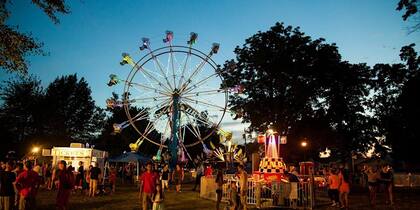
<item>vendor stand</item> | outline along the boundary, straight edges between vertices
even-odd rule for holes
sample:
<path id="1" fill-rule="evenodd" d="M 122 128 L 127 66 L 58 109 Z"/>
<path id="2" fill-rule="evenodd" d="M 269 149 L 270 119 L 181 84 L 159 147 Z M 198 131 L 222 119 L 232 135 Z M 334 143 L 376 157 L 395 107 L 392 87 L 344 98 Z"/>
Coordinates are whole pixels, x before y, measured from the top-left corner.
<path id="1" fill-rule="evenodd" d="M 53 147 L 51 150 L 52 161 L 53 165 L 57 165 L 59 161 L 63 160 L 67 162 L 67 165 L 77 168 L 79 167 L 79 162 L 82 161 L 85 169 L 89 168 L 90 165 L 97 163 L 97 165 L 103 172 L 104 170 L 105 162 L 108 157 L 108 152 L 99 150 L 92 148 L 84 148 L 83 144 L 71 144 L 70 147 Z"/>

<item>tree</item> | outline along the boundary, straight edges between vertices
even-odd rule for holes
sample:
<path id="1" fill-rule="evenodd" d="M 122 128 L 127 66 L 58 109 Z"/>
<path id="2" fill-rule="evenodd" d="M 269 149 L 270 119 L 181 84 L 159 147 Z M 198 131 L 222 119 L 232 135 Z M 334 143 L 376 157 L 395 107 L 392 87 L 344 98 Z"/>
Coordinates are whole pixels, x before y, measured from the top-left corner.
<path id="1" fill-rule="evenodd" d="M 62 138 L 63 142 L 77 141 L 82 142 L 89 142 L 93 136 L 99 135 L 103 124 L 103 120 L 105 116 L 102 110 L 96 106 L 94 101 L 91 96 L 91 90 L 84 78 L 78 79 L 76 74 L 72 75 L 57 77 L 46 89 L 44 105 L 48 111 L 45 116 L 49 120 L 46 124 L 49 135 Z"/>
<path id="2" fill-rule="evenodd" d="M 400 0 L 398 3 L 396 10 L 400 11 L 404 10 L 405 11 L 403 15 L 402 16 L 403 20 L 406 21 L 410 18 L 413 20 L 414 20 L 414 25 L 409 28 L 409 33 L 412 33 L 420 29 L 420 17 L 418 14 L 419 2 L 416 0 Z"/>
<path id="3" fill-rule="evenodd" d="M 2 104 L 0 111 L 0 120 L 1 122 L 0 131 L 2 135 L 1 151 L 2 153 L 6 152 L 16 145 L 21 145 L 26 140 L 38 135 L 42 132 L 43 117 L 40 111 L 42 109 L 41 105 L 43 98 L 43 89 L 41 85 L 41 81 L 32 76 L 22 77 L 20 76 L 14 79 L 4 82 L 1 87 L 0 92 Z"/>
<path id="4" fill-rule="evenodd" d="M 28 67 L 28 60 L 25 58 L 29 55 L 37 55 L 44 54 L 42 50 L 43 43 L 39 42 L 28 33 L 23 33 L 18 31 L 18 26 L 10 26 L 6 24 L 6 20 L 10 17 L 10 12 L 7 7 L 13 1 L 7 0 L 0 0 L 0 68 L 2 68 L 8 72 L 16 72 L 26 74 Z M 66 5 L 64 0 L 31 0 L 32 3 L 41 9 L 53 22 L 57 24 L 59 23 L 58 14 L 68 14 L 69 10 Z"/>
<path id="5" fill-rule="evenodd" d="M 380 132 L 384 138 L 383 144 L 390 146 L 392 155 L 395 159 L 410 162 L 415 162 L 420 160 L 415 154 L 416 146 L 416 142 L 420 137 L 418 122 L 419 116 L 418 106 L 415 99 L 419 97 L 418 93 L 420 72 L 420 58 L 414 50 L 414 44 L 402 47 L 400 55 L 401 60 L 407 62 L 404 64 L 379 64 L 374 66 L 375 76 L 374 96 L 373 98 L 375 107 L 374 110 L 379 123 L 378 127 Z"/>
<path id="6" fill-rule="evenodd" d="M 350 64 L 342 60 L 336 44 L 327 44 L 323 38 L 313 40 L 310 36 L 305 35 L 299 28 L 287 27 L 282 23 L 276 23 L 270 30 L 258 33 L 245 40 L 245 45 L 235 48 L 236 60 L 227 61 L 224 66 L 223 76 L 229 89 L 240 85 L 244 90 L 242 94 L 235 94 L 229 97 L 230 108 L 235 112 L 246 122 L 250 122 L 253 129 L 265 131 L 271 123 L 280 132 L 289 136 L 289 142 L 285 150 L 296 151 L 302 138 L 310 139 L 314 154 L 327 146 L 336 145 L 344 156 L 349 156 L 350 150 L 366 151 L 375 140 L 374 136 L 374 125 L 370 116 L 365 113 L 366 98 L 369 93 L 370 77 L 371 77 L 370 68 L 364 64 Z M 305 124 L 319 129 L 308 129 Z"/>
<path id="7" fill-rule="evenodd" d="M 17 150 L 18 153 L 23 155 L 27 152 L 25 148 L 29 148 L 33 145 L 39 145 L 45 148 L 53 146 L 66 146 L 71 142 L 90 142 L 94 139 L 101 133 L 105 116 L 102 110 L 96 106 L 91 96 L 91 91 L 86 81 L 82 78 L 79 80 L 76 75 L 61 76 L 54 81 L 45 89 L 41 85 L 41 81 L 33 77 L 27 76 L 18 77 L 17 79 L 5 82 L 0 91 L 2 103 L 0 109 L 1 131 L 3 140 L 1 150 L 5 152 L 10 149 Z"/>

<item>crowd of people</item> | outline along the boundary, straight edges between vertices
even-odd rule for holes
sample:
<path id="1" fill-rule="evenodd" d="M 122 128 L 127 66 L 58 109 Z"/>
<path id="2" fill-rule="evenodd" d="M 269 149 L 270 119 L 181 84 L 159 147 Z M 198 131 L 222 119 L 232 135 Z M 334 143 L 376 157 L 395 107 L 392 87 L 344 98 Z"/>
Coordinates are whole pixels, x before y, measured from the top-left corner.
<path id="1" fill-rule="evenodd" d="M 386 204 L 394 205 L 393 194 L 393 174 L 392 169 L 389 164 L 385 164 L 380 167 L 374 166 L 365 165 L 360 172 L 360 182 L 363 188 L 363 183 L 367 183 L 368 187 L 369 195 L 369 203 L 372 208 L 376 208 L 376 196 L 379 191 L 385 192 Z M 349 208 L 349 201 L 348 197 L 350 190 L 350 184 L 354 178 L 352 178 L 348 169 L 346 169 L 341 165 L 339 168 L 331 167 L 326 174 L 328 178 L 328 194 L 332 202 L 331 206 L 334 206 L 347 209 Z"/>
<path id="2" fill-rule="evenodd" d="M 33 165 L 32 161 L 20 162 L 9 161 L 0 163 L 0 210 L 19 209 L 17 210 L 36 209 L 36 199 L 39 188 L 56 191 L 56 209 L 68 209 L 69 199 L 72 193 L 80 193 L 93 198 L 106 189 L 101 180 L 106 175 L 110 193 L 115 192 L 117 176 L 123 179 L 132 180 L 136 170 L 131 163 L 120 167 L 111 166 L 107 168 L 106 174 L 94 163 L 87 168 L 83 162 L 79 162 L 77 170 L 65 161 L 59 161 L 56 166 L 46 163 Z M 142 209 L 164 210 L 165 191 L 170 191 L 170 182 L 176 193 L 181 193 L 184 179 L 184 168 L 178 163 L 172 171 L 168 164 L 158 165 L 158 163 L 149 162 L 141 167 L 139 173 L 139 197 Z M 393 188 L 393 175 L 392 168 L 388 165 L 374 166 L 366 166 L 361 170 L 362 176 L 356 180 L 364 180 L 369 190 L 369 203 L 373 209 L 376 205 L 376 197 L 378 192 L 384 192 L 387 204 L 394 205 Z M 328 194 L 332 202 L 331 206 L 347 209 L 349 208 L 349 201 L 350 185 L 354 182 L 355 178 L 344 165 L 330 167 L 323 172 L 328 184 Z M 232 210 L 238 210 L 247 209 L 248 176 L 243 165 L 238 165 L 236 175 L 236 181 L 232 181 L 228 187 L 228 207 Z M 195 172 L 196 176 L 195 185 L 191 190 L 195 191 L 200 185 L 201 176 L 214 176 L 216 185 L 216 209 L 220 210 L 223 194 L 223 186 L 226 182 L 223 169 L 218 167 L 213 171 L 212 165 L 196 161 L 196 167 Z M 289 182 L 299 182 L 298 173 L 294 167 L 284 172 Z"/>
<path id="3" fill-rule="evenodd" d="M 20 162 L 9 161 L 0 163 L 0 210 L 9 210 L 16 209 L 21 210 L 36 209 L 36 199 L 39 188 L 44 188 L 47 190 L 53 190 L 57 192 L 56 201 L 56 209 L 63 210 L 68 209 L 68 204 L 71 193 L 79 190 L 84 194 L 93 197 L 98 193 L 98 183 L 101 179 L 102 172 L 95 163 L 87 169 L 84 168 L 84 163 L 80 162 L 77 171 L 70 165 L 68 165 L 66 161 L 62 160 L 55 166 L 46 163 L 42 164 L 34 164 L 30 161 Z M 113 191 L 115 191 L 116 170 L 112 167 L 109 173 L 109 181 Z"/>
<path id="4" fill-rule="evenodd" d="M 184 180 L 184 171 L 181 165 L 177 164 L 171 173 L 167 164 L 163 165 L 161 169 L 157 163 L 147 162 L 144 173 L 143 171 L 139 178 L 139 184 L 140 188 L 139 193 L 139 199 L 141 202 L 141 208 L 144 210 L 149 210 L 151 206 L 153 210 L 164 210 L 164 194 L 165 188 L 168 192 L 170 190 L 169 185 L 170 180 L 175 186 L 177 194 L 181 192 L 182 183 Z"/>
<path id="5" fill-rule="evenodd" d="M 371 206 L 374 207 L 376 206 L 376 196 L 378 191 L 382 191 L 385 192 L 386 202 L 386 204 L 393 205 L 394 205 L 393 192 L 393 174 L 392 169 L 388 164 L 379 167 L 377 166 L 366 166 L 363 170 L 364 175 L 365 173 L 365 178 L 367 181 L 369 192 L 369 201 Z"/>
<path id="6" fill-rule="evenodd" d="M 160 210 L 164 209 L 164 205 L 165 191 L 171 191 L 169 184 L 170 182 L 175 187 L 175 193 L 182 193 L 182 184 L 184 180 L 184 170 L 181 164 L 177 164 L 174 169 L 170 172 L 169 165 L 165 164 L 160 167 L 157 163 L 147 162 L 144 172 L 143 169 L 139 179 L 140 188 L 139 195 L 142 210 Z M 229 187 L 229 209 L 234 210 L 247 210 L 247 193 L 248 191 L 247 186 L 248 176 L 243 165 L 238 165 L 236 174 L 238 182 L 231 182 L 235 184 Z M 218 168 L 214 172 L 212 165 L 196 161 L 195 163 L 196 167 L 195 173 L 196 177 L 194 186 L 191 191 L 195 191 L 200 185 L 201 176 L 211 176 L 215 175 L 217 188 L 216 189 L 216 194 L 217 198 L 216 207 L 217 210 L 221 209 L 221 204 L 223 192 L 222 186 L 225 184 L 223 168 Z"/>

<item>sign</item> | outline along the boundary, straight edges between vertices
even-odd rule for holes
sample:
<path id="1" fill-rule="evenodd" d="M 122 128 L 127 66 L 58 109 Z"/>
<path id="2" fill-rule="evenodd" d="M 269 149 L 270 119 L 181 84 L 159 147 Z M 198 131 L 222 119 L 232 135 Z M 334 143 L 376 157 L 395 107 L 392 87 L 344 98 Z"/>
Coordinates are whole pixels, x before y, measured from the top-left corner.
<path id="1" fill-rule="evenodd" d="M 42 149 L 42 156 L 51 156 L 51 150 L 49 149 Z"/>
<path id="2" fill-rule="evenodd" d="M 52 156 L 69 157 L 90 157 L 91 155 L 91 149 L 83 148 L 53 148 L 52 151 Z"/>

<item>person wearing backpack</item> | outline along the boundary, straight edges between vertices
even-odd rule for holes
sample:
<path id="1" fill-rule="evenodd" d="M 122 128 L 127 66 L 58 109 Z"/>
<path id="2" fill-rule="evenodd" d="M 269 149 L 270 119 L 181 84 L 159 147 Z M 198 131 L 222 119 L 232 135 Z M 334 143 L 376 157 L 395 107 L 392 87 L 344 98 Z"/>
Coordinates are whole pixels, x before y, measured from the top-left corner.
<path id="1" fill-rule="evenodd" d="M 65 210 L 68 209 L 68 204 L 72 189 L 74 188 L 74 184 L 75 180 L 72 171 L 67 169 L 67 165 L 66 161 L 63 160 L 59 162 L 58 167 L 59 168 L 58 175 L 58 189 L 56 201 L 56 208 L 61 210 Z"/>

